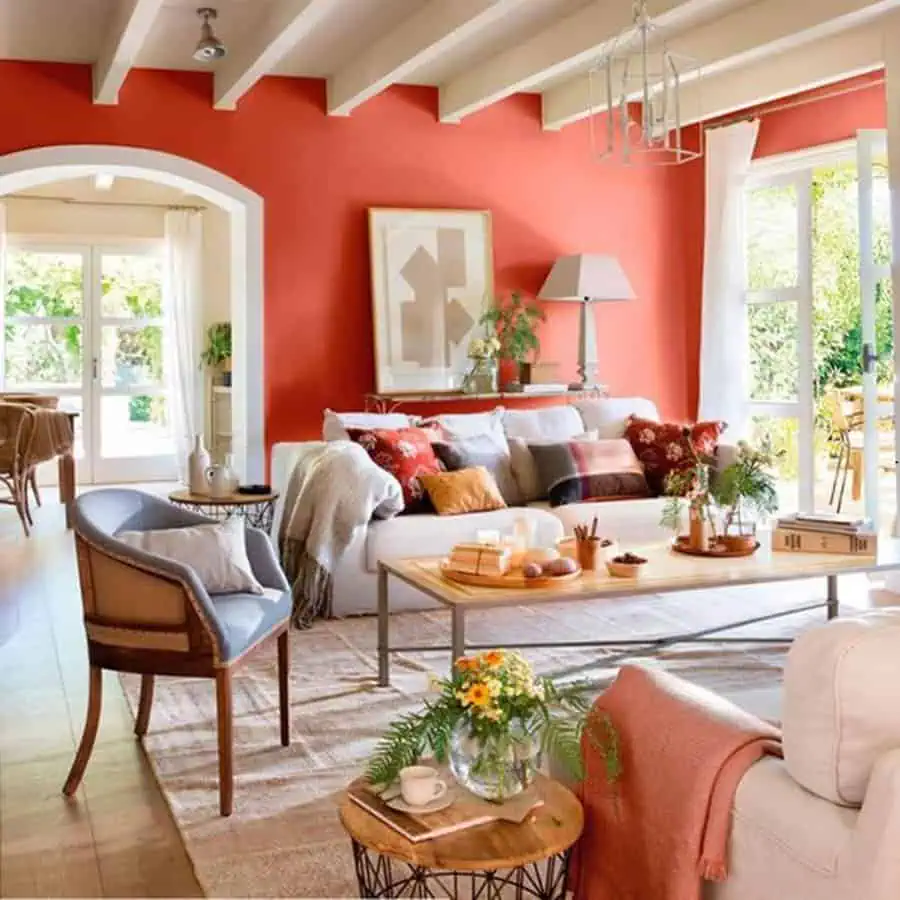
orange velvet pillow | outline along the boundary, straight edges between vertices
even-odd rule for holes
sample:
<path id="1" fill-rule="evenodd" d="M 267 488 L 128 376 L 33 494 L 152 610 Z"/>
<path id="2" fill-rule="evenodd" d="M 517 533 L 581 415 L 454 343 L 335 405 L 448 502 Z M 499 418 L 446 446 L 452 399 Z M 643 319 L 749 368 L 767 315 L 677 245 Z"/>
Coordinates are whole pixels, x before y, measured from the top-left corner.
<path id="1" fill-rule="evenodd" d="M 486 511 L 507 508 L 495 479 L 483 465 L 451 472 L 421 475 L 420 480 L 439 515 L 454 515 L 466 513 Z"/>

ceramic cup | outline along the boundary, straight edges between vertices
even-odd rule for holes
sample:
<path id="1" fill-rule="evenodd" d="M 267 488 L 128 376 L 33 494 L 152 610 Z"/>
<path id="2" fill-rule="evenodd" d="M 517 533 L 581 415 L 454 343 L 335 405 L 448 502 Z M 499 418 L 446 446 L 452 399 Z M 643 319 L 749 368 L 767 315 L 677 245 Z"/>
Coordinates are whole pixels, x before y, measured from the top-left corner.
<path id="1" fill-rule="evenodd" d="M 411 766 L 403 768 L 400 772 L 400 787 L 403 800 L 410 806 L 423 806 L 440 799 L 446 795 L 448 789 L 446 784 L 443 780 L 439 779 L 437 770 L 427 766 Z"/>

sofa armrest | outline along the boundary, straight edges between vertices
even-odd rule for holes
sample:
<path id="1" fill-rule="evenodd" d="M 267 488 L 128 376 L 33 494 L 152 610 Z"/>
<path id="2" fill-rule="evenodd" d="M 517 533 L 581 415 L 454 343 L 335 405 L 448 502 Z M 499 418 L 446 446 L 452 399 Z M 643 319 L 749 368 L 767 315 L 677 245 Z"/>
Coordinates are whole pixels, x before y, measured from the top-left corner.
<path id="1" fill-rule="evenodd" d="M 721 472 L 737 460 L 738 448 L 736 444 L 730 444 L 720 443 L 717 448 L 715 459 L 715 472 Z"/>
<path id="2" fill-rule="evenodd" d="M 279 533 L 281 522 L 284 515 L 285 493 L 291 476 L 300 454 L 308 444 L 317 442 L 281 442 L 273 445 L 271 455 L 270 479 L 272 490 L 279 494 L 273 513 L 273 519 L 270 533 L 276 540 Z"/>

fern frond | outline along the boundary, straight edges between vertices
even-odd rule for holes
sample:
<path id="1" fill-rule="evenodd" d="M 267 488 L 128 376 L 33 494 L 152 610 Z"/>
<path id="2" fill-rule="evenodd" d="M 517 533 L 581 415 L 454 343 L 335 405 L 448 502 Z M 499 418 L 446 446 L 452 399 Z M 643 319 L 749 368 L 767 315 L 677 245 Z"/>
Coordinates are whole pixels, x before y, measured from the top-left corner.
<path id="1" fill-rule="evenodd" d="M 552 716 L 547 719 L 541 735 L 542 751 L 557 760 L 568 772 L 571 776 L 580 781 L 584 776 L 584 767 L 581 746 L 583 719 L 575 719 Z"/>
<path id="2" fill-rule="evenodd" d="M 415 764 L 423 754 L 427 744 L 427 735 L 429 723 L 428 717 L 413 713 L 401 717 L 394 721 L 379 741 L 369 761 L 366 776 L 372 785 L 386 786 L 397 778 L 401 769 L 407 766 Z"/>

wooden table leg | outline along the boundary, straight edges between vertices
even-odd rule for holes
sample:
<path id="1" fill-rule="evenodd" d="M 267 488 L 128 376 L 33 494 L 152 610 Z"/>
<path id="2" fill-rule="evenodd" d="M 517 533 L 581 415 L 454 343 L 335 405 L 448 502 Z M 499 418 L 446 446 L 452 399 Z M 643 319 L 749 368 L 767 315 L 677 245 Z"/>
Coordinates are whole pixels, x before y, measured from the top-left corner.
<path id="1" fill-rule="evenodd" d="M 73 451 L 60 456 L 58 460 L 60 502 L 65 505 L 66 527 L 71 529 L 72 525 L 73 506 L 75 497 L 75 465 Z"/>

